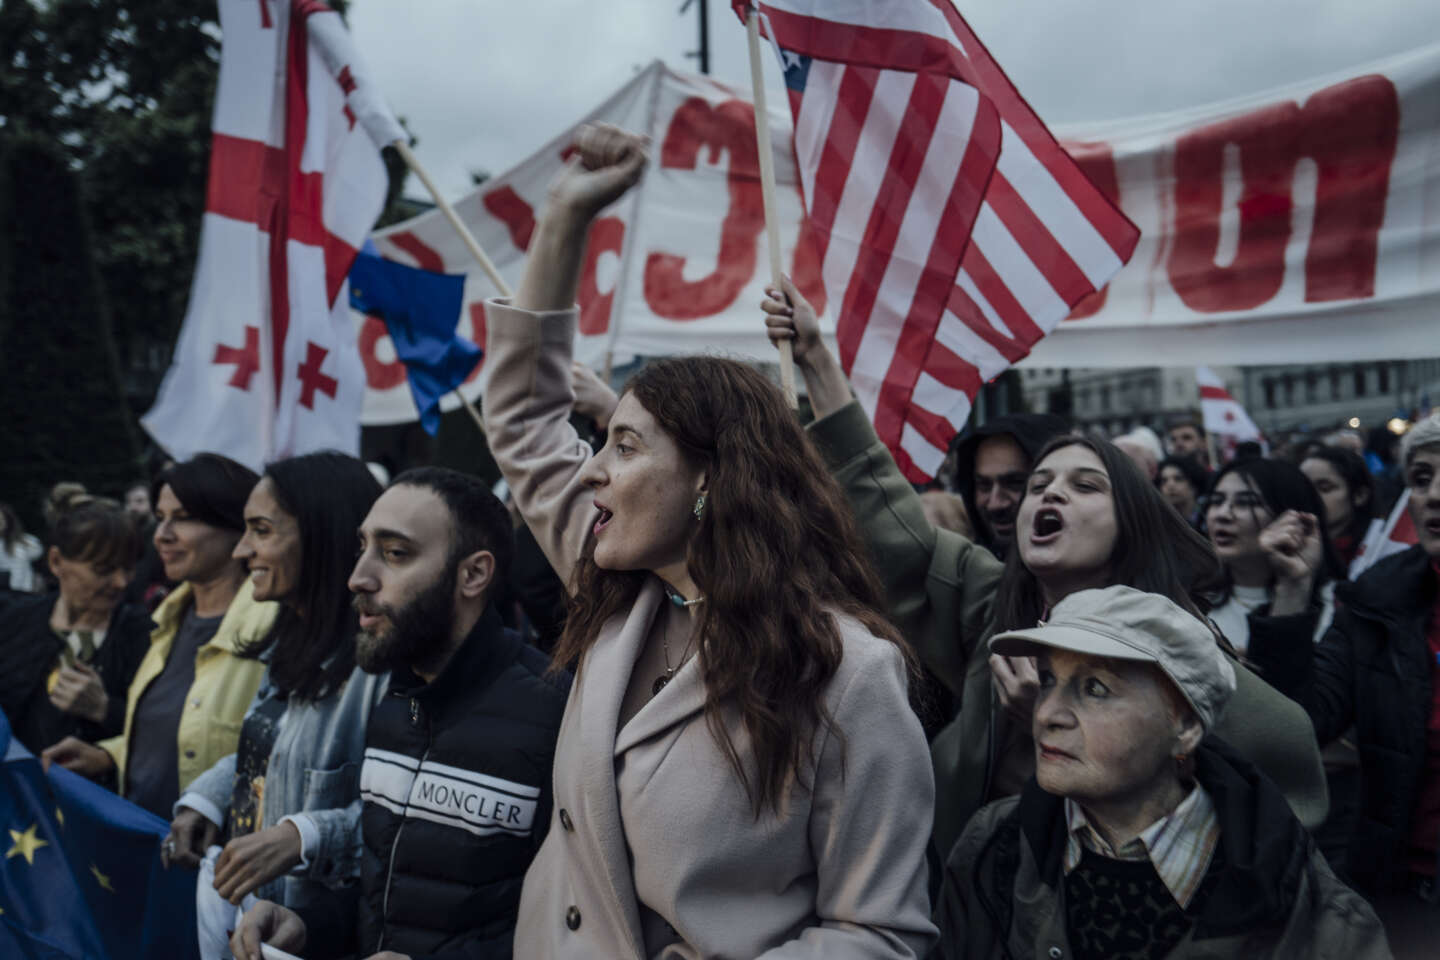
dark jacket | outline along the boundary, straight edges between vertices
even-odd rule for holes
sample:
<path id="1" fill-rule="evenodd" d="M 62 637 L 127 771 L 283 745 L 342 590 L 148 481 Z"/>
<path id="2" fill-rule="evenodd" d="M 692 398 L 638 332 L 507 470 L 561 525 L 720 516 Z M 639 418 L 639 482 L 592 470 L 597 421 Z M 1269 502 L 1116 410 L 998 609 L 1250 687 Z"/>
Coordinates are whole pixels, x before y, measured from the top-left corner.
<path id="1" fill-rule="evenodd" d="M 1197 958 L 1344 960 L 1382 960 L 1391 956 L 1380 923 L 1364 899 L 1339 882 L 1273 785 L 1217 738 L 1209 738 L 1196 753 L 1196 778 L 1213 800 L 1222 835 L 1209 874 L 1191 907 L 1193 926 L 1165 960 Z M 1073 956 L 1066 928 L 1062 863 L 1067 836 L 1063 800 L 1042 791 L 1033 779 L 1021 795 L 991 804 L 974 817 L 948 859 L 936 915 L 942 938 L 933 956 L 953 960 Z"/>
<path id="2" fill-rule="evenodd" d="M 153 625 L 145 608 L 121 603 L 112 613 L 105 638 L 90 664 L 101 677 L 110 702 L 107 717 L 100 723 L 62 712 L 51 704 L 45 682 L 57 664 L 66 643 L 50 627 L 50 618 L 58 599 L 57 592 L 14 599 L 0 613 L 0 705 L 10 721 L 16 739 L 36 754 L 69 735 L 91 743 L 122 732 L 129 685 L 148 648 Z"/>
<path id="3" fill-rule="evenodd" d="M 1425 629 L 1437 606 L 1437 580 L 1430 557 L 1418 546 L 1379 562 L 1355 582 L 1337 587 L 1336 615 L 1332 626 L 1318 646 L 1300 631 L 1273 630 L 1252 636 L 1248 656 L 1272 683 L 1308 707 L 1319 742 L 1328 742 L 1354 725 L 1363 783 L 1361 810 L 1349 851 L 1349 873 L 1361 889 L 1381 893 L 1404 878 L 1405 849 L 1425 767 L 1427 723 L 1432 703 L 1432 671 Z"/>
<path id="4" fill-rule="evenodd" d="M 1025 453 L 1031 463 L 1049 440 L 1068 431 L 1070 427 L 1065 418 L 1056 415 L 1022 413 L 995 418 L 975 428 L 960 441 L 956 448 L 956 485 L 975 529 L 982 538 L 981 544 L 994 554 L 996 545 L 988 540 L 988 523 L 982 522 L 976 506 L 974 476 L 974 468 L 979 446 L 986 439 L 1001 436 L 1011 436 Z"/>
<path id="5" fill-rule="evenodd" d="M 547 676 L 547 658 L 504 627 L 497 612 L 489 605 L 459 651 L 432 684 L 426 685 L 407 668 L 392 672 L 389 690 L 370 716 L 361 780 L 363 844 L 358 922 L 350 934 L 360 957 L 387 949 L 418 958 L 510 958 L 522 879 L 550 824 L 553 753 L 569 688 L 569 676 Z M 329 918 L 305 917 L 311 943 L 326 942 L 316 932 L 330 926 Z"/>
<path id="6" fill-rule="evenodd" d="M 991 794 L 997 756 L 1013 721 L 995 705 L 986 643 L 996 630 L 994 600 L 1004 567 L 993 555 L 956 533 L 932 527 L 925 519 L 920 500 L 879 440 L 859 404 L 854 402 L 813 424 L 809 430 L 851 505 L 871 559 L 885 586 L 890 618 L 956 700 L 956 716 L 931 742 L 937 798 L 933 834 L 937 855 L 942 862 L 969 820 Z M 1316 827 L 1326 818 L 1325 776 L 1309 718 L 1301 707 L 1237 663 L 1237 689 L 1216 732 L 1278 784 L 1304 825 Z"/>

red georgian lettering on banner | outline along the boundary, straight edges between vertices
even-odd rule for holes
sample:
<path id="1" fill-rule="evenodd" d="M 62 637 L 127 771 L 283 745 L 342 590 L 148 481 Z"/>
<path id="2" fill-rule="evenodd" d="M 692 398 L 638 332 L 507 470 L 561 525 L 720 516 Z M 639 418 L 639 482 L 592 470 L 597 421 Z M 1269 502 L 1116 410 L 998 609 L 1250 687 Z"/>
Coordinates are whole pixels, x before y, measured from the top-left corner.
<path id="1" fill-rule="evenodd" d="M 1310 302 L 1373 296 L 1378 238 L 1398 136 L 1399 106 L 1393 84 L 1382 76 L 1365 76 L 1314 93 L 1303 108 L 1293 102 L 1277 104 L 1200 128 L 1176 140 L 1175 242 L 1167 264 L 1171 284 L 1187 306 L 1201 313 L 1254 309 L 1271 299 L 1281 288 L 1285 269 L 1284 254 L 1292 229 L 1292 193 L 1297 162 L 1303 156 L 1314 160 L 1318 173 L 1314 220 L 1306 258 L 1306 300 Z M 1217 267 L 1223 183 L 1223 157 L 1229 144 L 1239 151 L 1242 186 L 1239 204 L 1239 238 L 1233 263 Z"/>
<path id="2" fill-rule="evenodd" d="M 608 252 L 618 257 L 623 247 L 625 232 L 625 223 L 617 217 L 606 217 L 594 222 L 589 231 L 585 263 L 583 267 L 578 294 L 580 311 L 578 330 L 583 335 L 594 335 L 604 333 L 609 329 L 614 292 L 614 287 L 602 294 L 598 289 L 597 280 L 598 261 L 601 255 Z"/>
<path id="3" fill-rule="evenodd" d="M 382 318 L 375 314 L 367 314 L 359 336 L 359 348 L 368 386 L 371 390 L 388 390 L 399 386 L 405 382 L 406 374 L 404 363 L 397 358 L 390 361 L 380 361 L 377 349 L 380 340 L 388 336 L 388 330 Z"/>
<path id="4" fill-rule="evenodd" d="M 791 277 L 802 295 L 812 306 L 818 315 L 824 312 L 827 302 L 822 273 L 822 263 L 814 227 L 808 215 L 803 213 L 792 261 Z M 801 189 L 797 181 L 797 192 Z"/>
<path id="5" fill-rule="evenodd" d="M 435 250 L 421 240 L 411 232 L 405 231 L 391 235 L 387 239 L 394 245 L 414 258 L 416 265 L 422 269 L 438 273 L 445 273 L 443 258 Z"/>
<path id="6" fill-rule="evenodd" d="M 1120 194 L 1117 171 L 1112 149 L 1108 143 L 1096 142 L 1068 142 L 1061 144 L 1083 172 L 1103 195 L 1118 206 L 1120 201 Z M 1092 316 L 1104 307 L 1108 294 L 1108 285 L 1087 295 L 1078 302 L 1066 319 L 1077 320 Z"/>
<path id="7" fill-rule="evenodd" d="M 660 167 L 690 170 L 696 168 L 701 150 L 708 147 L 710 163 L 718 163 L 723 152 L 729 155 L 728 179 L 729 207 L 721 226 L 721 237 L 715 270 L 695 282 L 684 279 L 685 256 L 653 251 L 646 257 L 643 288 L 645 300 L 655 314 L 673 320 L 692 320 L 717 314 L 731 306 L 755 273 L 758 237 L 764 226 L 763 200 L 760 186 L 752 104 L 730 99 L 713 108 L 704 98 L 694 97 L 685 101 L 673 114 L 660 149 Z"/>
<path id="8" fill-rule="evenodd" d="M 506 225 L 512 242 L 522 252 L 527 251 L 529 243 L 536 225 L 533 208 L 511 187 L 507 185 L 487 192 L 483 195 L 482 202 L 488 212 Z"/>

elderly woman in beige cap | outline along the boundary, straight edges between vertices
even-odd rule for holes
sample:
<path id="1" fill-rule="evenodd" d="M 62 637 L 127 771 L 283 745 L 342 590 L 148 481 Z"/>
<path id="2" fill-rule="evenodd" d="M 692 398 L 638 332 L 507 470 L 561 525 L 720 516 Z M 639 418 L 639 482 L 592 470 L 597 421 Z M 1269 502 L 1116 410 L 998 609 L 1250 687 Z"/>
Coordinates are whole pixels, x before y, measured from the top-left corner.
<path id="1" fill-rule="evenodd" d="M 1220 740 L 1206 737 L 1235 689 L 1235 672 L 1206 625 L 1166 598 L 1120 585 L 1071 593 L 1039 627 L 999 634 L 989 644 L 993 653 L 1036 657 L 1041 687 L 1032 717 L 1037 773 L 1020 795 L 988 805 L 972 819 L 947 862 L 936 919 L 942 933 L 937 955 L 947 958 L 1146 958 L 1389 958 L 1380 923 L 1363 899 L 1338 881 L 1276 788 Z"/>

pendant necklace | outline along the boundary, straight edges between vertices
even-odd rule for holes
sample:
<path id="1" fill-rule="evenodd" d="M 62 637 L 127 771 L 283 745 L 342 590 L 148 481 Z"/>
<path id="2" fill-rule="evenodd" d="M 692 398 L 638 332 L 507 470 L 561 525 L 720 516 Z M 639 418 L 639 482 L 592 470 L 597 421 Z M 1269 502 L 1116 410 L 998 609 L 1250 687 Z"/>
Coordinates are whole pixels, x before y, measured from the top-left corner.
<path id="1" fill-rule="evenodd" d="M 678 669 L 684 664 L 694 637 L 693 631 L 688 639 L 678 662 L 672 667 L 669 660 L 668 649 L 668 630 L 662 634 L 662 650 L 666 666 L 665 672 L 656 677 L 652 685 L 652 696 L 657 695 L 670 681 Z M 675 606 L 685 609 L 695 606 L 704 602 L 704 597 L 700 597 L 693 600 L 686 600 L 679 594 L 673 591 L 667 584 L 665 588 L 666 595 Z"/>

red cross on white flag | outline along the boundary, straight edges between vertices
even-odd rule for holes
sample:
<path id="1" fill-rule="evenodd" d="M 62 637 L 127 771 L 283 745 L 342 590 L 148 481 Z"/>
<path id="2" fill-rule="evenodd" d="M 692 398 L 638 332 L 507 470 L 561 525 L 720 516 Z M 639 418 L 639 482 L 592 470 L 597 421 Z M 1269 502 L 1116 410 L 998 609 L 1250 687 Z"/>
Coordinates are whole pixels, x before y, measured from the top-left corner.
<path id="1" fill-rule="evenodd" d="M 1205 431 L 1240 441 L 1261 439 L 1261 431 L 1234 397 L 1230 394 L 1223 381 L 1209 367 L 1196 367 L 1196 377 Z"/>
<path id="2" fill-rule="evenodd" d="M 141 422 L 177 460 L 205 450 L 222 453 L 256 469 L 273 459 L 321 449 L 357 452 L 365 380 L 345 290 L 345 276 L 383 205 L 387 179 L 378 148 L 404 134 L 371 85 L 338 15 L 318 0 L 219 0 L 223 50 L 212 127 L 212 152 L 201 246 L 184 325 L 157 402 Z"/>

